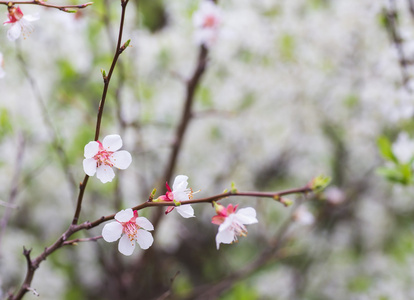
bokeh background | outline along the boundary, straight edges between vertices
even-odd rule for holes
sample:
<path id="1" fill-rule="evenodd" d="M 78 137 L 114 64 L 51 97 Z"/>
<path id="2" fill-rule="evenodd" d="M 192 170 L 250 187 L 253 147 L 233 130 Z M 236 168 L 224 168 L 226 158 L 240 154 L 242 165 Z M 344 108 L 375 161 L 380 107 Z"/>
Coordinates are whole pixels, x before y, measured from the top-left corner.
<path id="1" fill-rule="evenodd" d="M 138 248 L 131 257 L 124 257 L 117 250 L 117 244 L 100 240 L 62 248 L 40 265 L 32 285 L 43 299 L 339 299 L 414 299 L 414 201 L 411 180 L 391 182 L 379 174 L 378 168 L 391 165 L 381 157 L 377 144 L 378 138 L 383 135 L 392 143 L 402 131 L 414 133 L 412 84 L 410 80 L 414 55 L 414 17 L 410 10 L 411 0 L 358 1 L 340 0 L 221 0 L 218 4 L 223 13 L 220 35 L 210 50 L 207 70 L 196 91 L 193 115 L 173 175 L 185 174 L 199 198 L 220 193 L 234 182 L 239 190 L 275 191 L 302 186 L 319 174 L 331 176 L 332 183 L 325 193 L 315 197 L 291 196 L 296 204 L 289 208 L 267 199 L 227 199 L 223 203 L 240 203 L 240 207 L 253 206 L 257 211 L 260 224 L 249 226 L 249 235 L 233 245 L 222 245 L 218 252 L 214 240 L 218 227 L 210 222 L 215 211 L 208 205 L 195 206 L 197 218 L 183 219 L 175 212 L 163 217 L 154 232 L 155 244 L 145 252 Z M 103 87 L 101 69 L 108 71 L 116 43 L 121 7 L 118 1 L 102 0 L 74 15 L 31 5 L 20 6 L 25 14 L 40 14 L 34 32 L 27 38 L 11 42 L 6 39 L 7 26 L 0 30 L 0 50 L 4 56 L 5 77 L 0 81 L 0 296 L 4 298 L 22 282 L 26 269 L 22 248 L 32 248 L 35 256 L 59 237 L 72 219 L 79 183 L 83 178 L 83 146 L 94 138 L 97 111 Z M 129 0 L 124 39 L 131 39 L 130 47 L 122 54 L 110 86 L 100 136 L 117 133 L 123 137 L 125 149 L 133 154 L 133 163 L 126 171 L 118 172 L 114 183 L 103 184 L 94 177 L 88 180 L 80 221 L 92 220 L 144 202 L 154 187 L 162 188 L 164 173 L 184 103 L 185 82 L 195 67 L 198 53 L 192 16 L 202 1 L 186 0 Z M 303 222 L 296 212 L 302 207 L 314 215 L 314 222 Z M 93 237 L 101 234 L 101 226 L 75 237 Z M 155 211 L 147 208 L 139 214 L 151 218 Z M 6 20 L 6 6 L 1 6 L 0 12 Z M 38 298 L 28 292 L 26 299 Z"/>

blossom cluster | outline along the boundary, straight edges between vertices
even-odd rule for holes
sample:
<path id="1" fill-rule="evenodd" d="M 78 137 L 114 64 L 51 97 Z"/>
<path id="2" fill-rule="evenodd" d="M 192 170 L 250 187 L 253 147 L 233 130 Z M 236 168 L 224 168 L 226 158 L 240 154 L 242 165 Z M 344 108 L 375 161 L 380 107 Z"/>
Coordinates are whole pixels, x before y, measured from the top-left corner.
<path id="1" fill-rule="evenodd" d="M 119 150 L 123 144 L 121 137 L 116 134 L 105 136 L 102 142 L 98 140 L 89 142 L 84 148 L 84 155 L 83 166 L 85 173 L 89 176 L 93 176 L 96 174 L 98 179 L 103 183 L 111 182 L 114 178 L 115 174 L 112 167 L 125 170 L 132 164 L 132 156 L 127 150 Z M 102 232 L 103 239 L 108 242 L 113 242 L 119 239 L 118 250 L 123 254 L 128 256 L 132 254 L 137 242 L 141 249 L 148 249 L 153 243 L 153 237 L 149 231 L 155 230 L 150 221 L 144 217 L 139 217 L 138 212 L 129 208 L 118 212 L 115 216 L 115 221 L 105 225 Z M 236 212 L 237 206 L 230 205 L 226 208 L 220 204 L 214 203 L 217 215 L 212 218 L 212 223 L 219 225 L 218 233 L 216 237 L 217 249 L 219 248 L 220 243 L 230 244 L 236 241 L 238 236 L 245 236 L 247 232 L 245 225 L 257 223 L 256 215 L 256 211 L 250 207 L 241 209 Z M 191 188 L 188 188 L 188 176 L 182 175 L 177 175 L 171 188 L 166 182 L 166 188 L 167 192 L 152 201 L 157 202 L 175 203 L 166 209 L 165 214 L 172 212 L 175 208 L 180 215 L 185 218 L 195 217 L 193 208 L 184 202 L 192 199 L 194 193 Z"/>

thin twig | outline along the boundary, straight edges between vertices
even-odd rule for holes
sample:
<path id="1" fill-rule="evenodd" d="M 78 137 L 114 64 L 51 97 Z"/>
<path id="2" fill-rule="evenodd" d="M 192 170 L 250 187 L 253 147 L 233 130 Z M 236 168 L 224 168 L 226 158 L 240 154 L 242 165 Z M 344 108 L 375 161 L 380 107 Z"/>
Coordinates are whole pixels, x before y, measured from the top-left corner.
<path id="1" fill-rule="evenodd" d="M 225 198 L 237 196 L 242 197 L 270 198 L 281 203 L 285 205 L 284 200 L 282 197 L 287 195 L 294 194 L 307 194 L 313 191 L 308 185 L 301 188 L 290 189 L 272 193 L 258 192 L 229 192 L 223 193 L 209 197 L 184 201 L 181 205 L 195 204 L 204 203 L 212 203 L 216 201 L 219 201 Z M 158 202 L 148 201 L 132 208 L 132 210 L 136 210 L 138 211 L 148 207 L 158 207 L 175 206 L 174 202 Z M 116 214 L 113 214 L 108 216 L 104 216 L 90 223 L 84 223 L 87 229 L 93 228 L 99 225 L 104 222 L 108 221 L 114 218 Z"/>
<path id="2" fill-rule="evenodd" d="M 62 169 L 68 181 L 69 185 L 69 189 L 71 193 L 70 198 L 72 198 L 75 191 L 76 181 L 69 167 L 70 163 L 67 155 L 63 147 L 58 133 L 50 115 L 48 109 L 36 80 L 31 74 L 29 70 L 28 65 L 23 56 L 20 48 L 18 43 L 17 45 L 17 56 L 20 62 L 23 71 L 30 85 L 35 98 L 42 112 L 43 120 L 49 131 L 52 139 L 52 144 L 57 154 L 61 164 Z"/>
<path id="3" fill-rule="evenodd" d="M 125 18 L 126 6 L 129 0 L 122 0 L 121 3 L 122 8 L 120 24 L 117 44 L 114 56 L 108 75 L 103 74 L 104 87 L 101 100 L 99 106 L 97 117 L 96 127 L 95 134 L 95 142 L 99 139 L 100 130 L 104 108 L 110 81 L 117 62 L 119 57 L 126 48 L 128 42 L 121 46 Z M 77 203 L 77 207 L 73 218 L 72 225 L 77 225 L 78 221 L 85 189 L 88 181 L 89 176 L 86 174 L 83 181 L 80 185 L 80 189 L 78 198 Z"/>
<path id="4" fill-rule="evenodd" d="M 23 134 L 19 134 L 18 139 L 17 155 L 16 156 L 14 173 L 11 181 L 10 188 L 9 196 L 4 206 L 6 207 L 4 213 L 0 222 L 0 245 L 2 245 L 2 238 L 4 234 L 6 228 L 13 208 L 15 208 L 15 200 L 17 196 L 21 173 L 23 161 L 23 157 L 25 145 L 25 139 Z"/>
<path id="5" fill-rule="evenodd" d="M 55 5 L 47 3 L 44 1 L 37 0 L 29 1 L 10 1 L 0 0 L 0 5 L 6 5 L 9 7 L 11 7 L 15 5 L 37 5 L 49 8 L 55 8 L 61 10 L 61 11 L 71 13 L 75 12 L 77 11 L 73 9 L 82 9 L 93 4 L 93 2 L 89 2 L 84 4 L 76 5 Z"/>
<path id="6" fill-rule="evenodd" d="M 98 236 L 89 238 L 79 238 L 67 241 L 66 240 L 63 244 L 64 246 L 69 245 L 75 245 L 80 242 L 83 242 L 96 241 L 102 238 L 102 235 Z"/>
<path id="7" fill-rule="evenodd" d="M 404 51 L 403 46 L 403 40 L 400 35 L 398 31 L 397 12 L 395 2 L 395 0 L 389 0 L 390 6 L 389 10 L 384 9 L 384 15 L 387 21 L 386 26 L 388 32 L 391 40 L 394 44 L 396 48 L 398 55 L 399 62 L 403 84 L 404 88 L 411 94 L 412 90 L 409 85 L 410 76 L 407 69 L 409 64 Z"/>
<path id="8" fill-rule="evenodd" d="M 89 222 L 79 225 L 77 225 L 80 213 L 84 193 L 88 180 L 89 176 L 86 175 L 82 183 L 81 183 L 78 197 L 76 210 L 71 224 L 67 230 L 63 233 L 59 239 L 55 241 L 52 245 L 48 247 L 38 256 L 32 260 L 30 258 L 30 250 L 28 251 L 24 248 L 24 254 L 26 258 L 28 267 L 25 279 L 18 291 L 14 294 L 9 295 L 8 300 L 20 300 L 31 288 L 30 286 L 36 269 L 39 267 L 40 263 L 46 259 L 51 254 L 58 249 L 62 247 L 69 237 L 76 232 L 86 228 L 85 224 L 90 224 Z M 125 17 L 126 7 L 129 0 L 121 0 L 122 9 L 118 41 L 115 53 L 108 75 L 103 74 L 104 86 L 102 97 L 99 107 L 95 135 L 95 140 L 98 140 L 104 106 L 111 77 L 117 61 L 119 57 L 126 48 L 129 42 L 121 46 L 122 35 L 123 31 Z"/>

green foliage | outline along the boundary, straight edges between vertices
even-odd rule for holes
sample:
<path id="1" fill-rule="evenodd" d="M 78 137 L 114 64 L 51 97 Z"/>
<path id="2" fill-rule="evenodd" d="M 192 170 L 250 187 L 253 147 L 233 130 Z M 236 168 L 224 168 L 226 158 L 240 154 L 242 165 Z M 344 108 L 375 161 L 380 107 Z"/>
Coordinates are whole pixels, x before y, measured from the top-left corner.
<path id="1" fill-rule="evenodd" d="M 411 232 L 406 230 L 402 230 L 398 231 L 394 231 L 395 233 L 387 244 L 386 251 L 393 258 L 400 263 L 406 263 L 408 258 L 413 256 L 414 252 L 414 238 Z"/>
<path id="2" fill-rule="evenodd" d="M 10 117 L 10 115 L 7 109 L 5 108 L 0 108 L 0 140 L 2 140 L 2 139 L 13 131 L 12 121 Z"/>
<path id="3" fill-rule="evenodd" d="M 377 174 L 378 174 L 384 177 L 388 180 L 395 183 L 399 183 L 405 185 L 412 183 L 412 173 L 411 164 L 398 164 L 392 167 L 381 167 L 377 169 Z"/>
<path id="4" fill-rule="evenodd" d="M 205 108 L 210 108 L 214 106 L 214 104 L 210 89 L 208 87 L 202 86 L 201 87 L 197 89 L 197 92 L 196 99 L 199 99 L 202 106 L 207 107 Z"/>
<path id="5" fill-rule="evenodd" d="M 362 293 L 367 292 L 370 287 L 372 283 L 372 279 L 369 277 L 365 275 L 358 275 L 350 280 L 348 283 L 348 289 L 352 292 L 358 293 Z"/>
<path id="6" fill-rule="evenodd" d="M 393 153 L 392 149 L 392 145 L 390 141 L 387 137 L 383 136 L 380 136 L 377 141 L 377 143 L 380 153 L 384 159 L 391 161 L 395 163 L 398 163 L 398 161 L 394 154 Z"/>
<path id="7" fill-rule="evenodd" d="M 165 7 L 162 0 L 140 0 L 138 5 L 136 5 L 140 14 L 142 18 L 142 25 L 150 31 L 155 32 L 161 30 L 165 26 L 167 21 L 167 17 Z"/>
<path id="8" fill-rule="evenodd" d="M 243 282 L 235 284 L 232 289 L 219 298 L 221 300 L 250 300 L 257 299 L 259 298 L 258 294 L 255 289 L 244 282 Z"/>
<path id="9" fill-rule="evenodd" d="M 172 287 L 173 292 L 175 296 L 184 297 L 190 293 L 193 287 L 188 277 L 182 273 L 175 277 Z"/>
<path id="10" fill-rule="evenodd" d="M 344 104 L 347 108 L 352 109 L 356 107 L 359 104 L 360 100 L 358 96 L 354 94 L 350 94 L 346 96 L 344 100 Z"/>
<path id="11" fill-rule="evenodd" d="M 295 48 L 295 39 L 293 35 L 287 33 L 281 36 L 280 43 L 279 47 L 282 59 L 286 61 L 293 61 L 295 57 L 295 52 L 294 54 Z"/>
<path id="12" fill-rule="evenodd" d="M 316 177 L 310 182 L 309 187 L 315 192 L 320 192 L 324 190 L 330 183 L 331 182 L 331 178 L 327 176 L 321 175 Z"/>

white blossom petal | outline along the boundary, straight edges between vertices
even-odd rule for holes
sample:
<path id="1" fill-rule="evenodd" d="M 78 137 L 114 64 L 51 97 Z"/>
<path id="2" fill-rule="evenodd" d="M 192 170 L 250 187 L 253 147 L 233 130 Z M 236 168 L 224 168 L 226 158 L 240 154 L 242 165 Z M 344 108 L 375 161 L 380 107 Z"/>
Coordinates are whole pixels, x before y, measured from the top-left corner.
<path id="1" fill-rule="evenodd" d="M 105 150 L 114 152 L 121 148 L 123 144 L 120 136 L 116 134 L 112 135 L 109 135 L 104 138 L 102 142 L 102 144 Z"/>
<path id="2" fill-rule="evenodd" d="M 173 191 L 182 191 L 186 189 L 188 184 L 187 179 L 188 181 L 188 176 L 182 175 L 178 175 L 177 177 L 176 175 L 173 185 Z"/>
<path id="3" fill-rule="evenodd" d="M 112 154 L 112 155 L 110 158 L 111 162 L 113 163 L 116 168 L 120 169 L 124 169 L 128 168 L 132 161 L 132 159 L 131 155 L 128 151 L 122 150 L 123 151 L 118 151 Z"/>
<path id="4" fill-rule="evenodd" d="M 35 15 L 25 15 L 24 14 L 23 19 L 29 22 L 31 22 L 36 21 L 40 19 L 40 16 L 37 14 L 33 14 Z"/>
<path id="5" fill-rule="evenodd" d="M 243 224 L 251 224 L 258 223 L 258 221 L 256 217 L 256 212 L 254 208 L 248 207 L 247 208 L 243 208 L 237 211 L 235 215 L 236 215 L 237 220 Z"/>
<path id="6" fill-rule="evenodd" d="M 84 172 L 89 176 L 93 176 L 96 172 L 97 168 L 97 164 L 95 159 L 93 158 L 88 158 L 83 160 L 83 164 Z"/>
<path id="7" fill-rule="evenodd" d="M 115 216 L 115 219 L 120 222 L 127 222 L 131 220 L 134 216 L 133 210 L 131 208 L 127 208 L 129 209 L 122 210 L 118 212 Z"/>
<path id="8" fill-rule="evenodd" d="M 105 225 L 102 231 L 102 236 L 105 241 L 109 242 L 113 242 L 117 240 L 121 237 L 123 229 L 122 224 L 121 224 L 118 222 L 112 222 Z"/>
<path id="9" fill-rule="evenodd" d="M 99 151 L 99 144 L 95 141 L 90 141 L 84 148 L 84 154 L 85 158 L 91 158 L 95 156 Z"/>
<path id="10" fill-rule="evenodd" d="M 190 206 L 192 205 L 181 205 L 176 207 L 178 213 L 184 218 L 186 218 L 195 217 L 194 213 L 194 209 Z"/>
<path id="11" fill-rule="evenodd" d="M 133 252 L 135 248 L 135 240 L 133 240 L 131 241 L 127 235 L 123 235 L 119 241 L 118 248 L 119 251 L 123 254 L 127 256 L 130 256 Z"/>
<path id="12" fill-rule="evenodd" d="M 185 201 L 189 200 L 189 194 L 183 191 L 173 191 L 173 194 L 174 200 L 179 201 Z"/>
<path id="13" fill-rule="evenodd" d="M 230 244 L 234 241 L 235 235 L 233 231 L 229 230 L 224 230 L 226 231 L 219 231 L 216 236 L 216 241 L 217 249 L 219 249 L 220 242 L 221 243 Z"/>
<path id="14" fill-rule="evenodd" d="M 143 217 L 139 217 L 137 218 L 136 219 L 136 224 L 142 228 L 146 230 L 150 231 L 154 230 L 154 228 L 152 224 L 147 218 Z"/>
<path id="15" fill-rule="evenodd" d="M 22 29 L 21 25 L 17 22 L 12 24 L 11 25 L 11 26 L 7 32 L 7 37 L 10 41 L 14 41 L 18 39 L 20 37 L 22 30 Z"/>
<path id="16" fill-rule="evenodd" d="M 219 230 L 218 230 L 219 232 L 227 230 L 233 223 L 234 222 L 235 214 L 230 214 L 229 216 L 225 218 L 224 222 L 219 226 Z"/>
<path id="17" fill-rule="evenodd" d="M 97 178 L 101 180 L 102 184 L 103 183 L 111 182 L 115 176 L 115 174 L 111 167 L 104 164 L 101 164 L 97 169 L 97 173 L 96 171 L 97 177 Z"/>
<path id="18" fill-rule="evenodd" d="M 147 249 L 152 245 L 154 240 L 151 233 L 142 229 L 139 229 L 137 232 L 137 242 L 142 249 Z"/>

